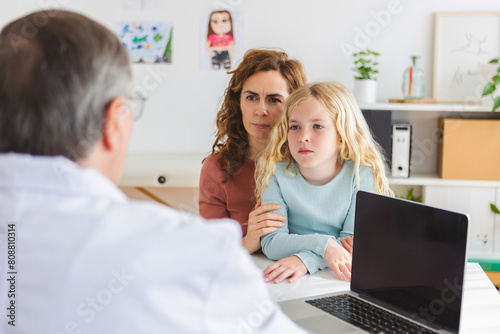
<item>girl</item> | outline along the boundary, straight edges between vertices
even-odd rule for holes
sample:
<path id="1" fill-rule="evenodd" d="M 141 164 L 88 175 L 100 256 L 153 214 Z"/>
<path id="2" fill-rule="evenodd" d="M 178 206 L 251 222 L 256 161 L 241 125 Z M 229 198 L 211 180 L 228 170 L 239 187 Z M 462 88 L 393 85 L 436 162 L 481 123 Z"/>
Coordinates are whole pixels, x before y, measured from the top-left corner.
<path id="1" fill-rule="evenodd" d="M 256 197 L 262 199 L 262 204 L 276 203 L 281 205 L 281 209 L 275 212 L 287 217 L 286 226 L 264 236 L 261 241 L 263 251 L 270 259 L 279 260 L 265 269 L 266 282 L 273 280 L 276 284 L 290 276 L 289 282 L 293 282 L 308 272 L 312 274 L 318 270 L 330 266 L 339 279 L 350 279 L 351 255 L 340 243 L 339 238 L 352 236 L 354 227 L 355 197 L 357 189 L 391 195 L 379 146 L 374 140 L 363 116 L 352 94 L 339 82 L 311 83 L 294 91 L 286 101 L 283 116 L 275 128 L 269 143 L 259 160 L 256 172 Z"/>
<path id="2" fill-rule="evenodd" d="M 228 73 L 232 75 L 224 96 L 222 105 L 217 115 L 217 131 L 211 154 L 204 161 L 200 176 L 199 214 L 206 219 L 230 217 L 241 224 L 243 236 L 242 244 L 251 254 L 261 248 L 260 237 L 273 231 L 278 227 L 285 226 L 282 222 L 285 218 L 277 214 L 267 212 L 280 208 L 276 204 L 261 205 L 254 197 L 255 189 L 254 177 L 256 156 L 266 147 L 272 129 L 281 117 L 285 100 L 292 91 L 306 83 L 306 76 L 302 65 L 299 61 L 292 59 L 283 51 L 253 49 L 246 52 L 243 59 L 235 70 Z"/>

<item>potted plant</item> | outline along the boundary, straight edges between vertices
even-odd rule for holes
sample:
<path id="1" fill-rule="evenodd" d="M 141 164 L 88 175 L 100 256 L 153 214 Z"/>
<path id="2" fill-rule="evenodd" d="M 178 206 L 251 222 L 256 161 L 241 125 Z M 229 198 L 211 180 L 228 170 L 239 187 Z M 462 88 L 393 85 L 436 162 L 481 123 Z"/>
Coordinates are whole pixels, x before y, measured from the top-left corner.
<path id="1" fill-rule="evenodd" d="M 377 68 L 378 65 L 377 58 L 381 54 L 367 49 L 364 51 L 353 53 L 355 67 L 353 69 L 355 72 L 355 79 L 354 94 L 359 104 L 368 103 L 376 103 L 376 89 L 377 87 L 376 76 L 379 72 Z"/>
<path id="2" fill-rule="evenodd" d="M 500 84 L 500 66 L 499 66 L 496 71 L 496 72 L 490 80 L 485 86 L 482 93 L 482 97 L 490 95 L 493 101 L 493 104 L 492 111 L 495 111 L 500 108 L 500 96 L 496 96 L 495 98 L 493 93 L 497 90 L 496 89 L 497 85 Z M 499 64 L 499 62 L 500 58 L 495 58 L 491 60 L 488 62 L 491 64 Z"/>

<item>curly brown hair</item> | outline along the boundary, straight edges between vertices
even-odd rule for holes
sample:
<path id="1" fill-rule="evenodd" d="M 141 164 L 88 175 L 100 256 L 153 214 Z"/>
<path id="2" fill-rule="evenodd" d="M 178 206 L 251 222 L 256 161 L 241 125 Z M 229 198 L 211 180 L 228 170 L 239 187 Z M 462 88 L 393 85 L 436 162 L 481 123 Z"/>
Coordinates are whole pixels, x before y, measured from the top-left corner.
<path id="1" fill-rule="evenodd" d="M 282 51 L 255 49 L 251 49 L 246 52 L 242 61 L 235 70 L 228 72 L 228 74 L 232 74 L 229 84 L 225 91 L 223 103 L 217 115 L 216 122 L 217 128 L 216 135 L 216 139 L 213 145 L 211 154 L 218 153 L 218 162 L 224 173 L 225 178 L 223 182 L 227 182 L 230 178 L 243 164 L 249 148 L 247 133 L 244 127 L 240 103 L 241 94 L 245 81 L 251 76 L 260 71 L 278 71 L 287 82 L 288 92 L 289 93 L 308 82 L 302 65 L 300 61 L 289 58 L 287 54 Z"/>

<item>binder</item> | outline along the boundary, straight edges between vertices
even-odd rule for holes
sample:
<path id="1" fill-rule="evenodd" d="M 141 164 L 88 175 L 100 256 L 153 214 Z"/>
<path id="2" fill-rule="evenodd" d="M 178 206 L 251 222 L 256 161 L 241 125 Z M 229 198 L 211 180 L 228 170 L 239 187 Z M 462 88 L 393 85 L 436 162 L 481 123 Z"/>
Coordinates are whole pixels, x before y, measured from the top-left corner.
<path id="1" fill-rule="evenodd" d="M 404 123 L 406 124 L 392 124 L 392 162 L 391 169 L 392 177 L 399 178 L 410 178 L 411 148 L 411 135 L 412 129 L 410 124 Z"/>

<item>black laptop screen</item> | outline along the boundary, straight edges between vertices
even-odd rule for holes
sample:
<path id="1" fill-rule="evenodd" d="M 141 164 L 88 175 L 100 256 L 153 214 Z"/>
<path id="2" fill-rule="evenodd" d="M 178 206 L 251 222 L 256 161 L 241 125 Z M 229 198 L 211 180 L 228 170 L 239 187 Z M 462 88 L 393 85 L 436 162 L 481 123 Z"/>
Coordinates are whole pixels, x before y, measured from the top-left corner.
<path id="1" fill-rule="evenodd" d="M 356 292 L 373 297 L 401 310 L 403 314 L 435 326 L 458 332 L 459 323 L 466 251 L 468 219 L 465 215 L 434 208 L 416 203 L 359 191 L 357 196 L 351 289 Z"/>

